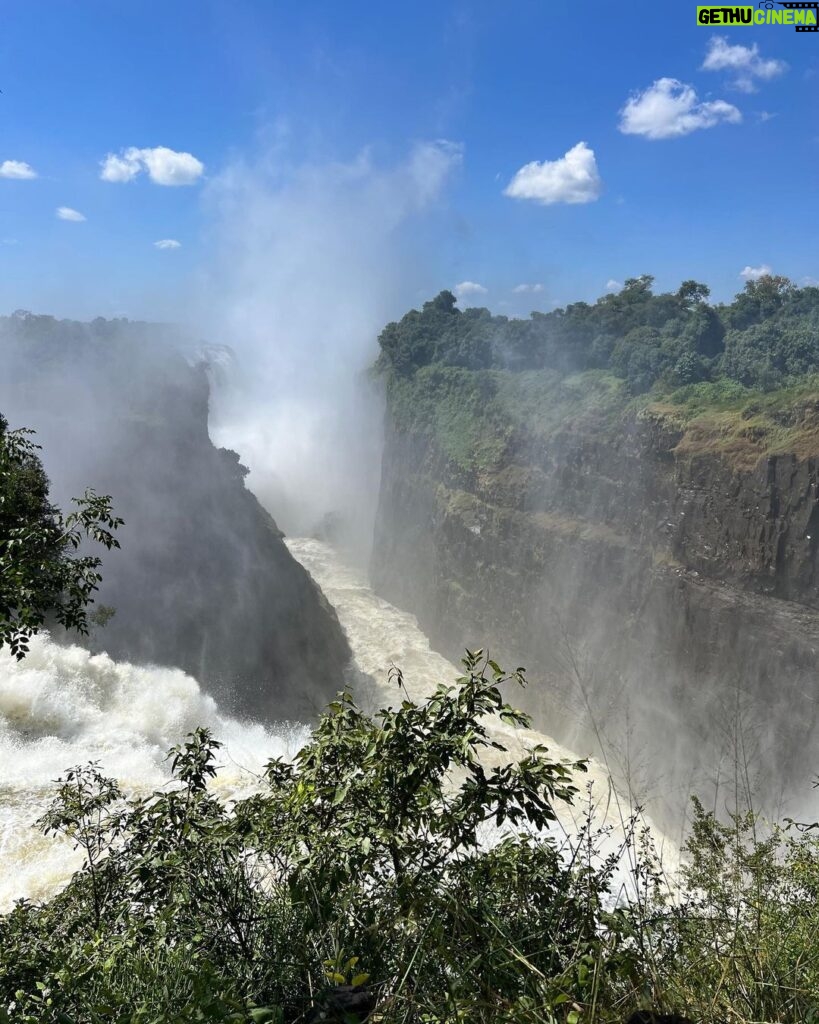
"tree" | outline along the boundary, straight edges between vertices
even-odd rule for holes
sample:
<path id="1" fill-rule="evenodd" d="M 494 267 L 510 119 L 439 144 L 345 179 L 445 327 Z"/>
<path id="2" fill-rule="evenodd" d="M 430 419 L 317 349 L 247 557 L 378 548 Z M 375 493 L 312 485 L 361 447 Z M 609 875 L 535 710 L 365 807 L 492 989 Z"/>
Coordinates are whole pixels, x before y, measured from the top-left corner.
<path id="1" fill-rule="evenodd" d="M 747 281 L 743 292 L 738 293 L 733 303 L 728 309 L 730 327 L 741 329 L 760 323 L 775 316 L 795 294 L 797 290 L 791 281 L 783 276 L 766 274 L 756 279 Z"/>
<path id="2" fill-rule="evenodd" d="M 695 306 L 705 302 L 710 294 L 710 288 L 706 285 L 691 279 L 682 282 L 675 296 L 678 302 L 684 309 L 688 310 Z"/>
<path id="3" fill-rule="evenodd" d="M 581 856 L 567 858 L 547 827 L 576 794 L 575 774 L 585 771 L 585 762 L 555 761 L 538 745 L 516 760 L 509 755 L 499 725 L 528 727 L 529 719 L 505 701 L 505 686 L 524 683 L 523 669 L 507 674 L 480 652 L 466 653 L 464 676 L 416 703 L 395 669 L 396 705 L 367 715 L 345 691 L 330 705 L 303 748 L 290 760 L 272 760 L 256 794 L 227 807 L 208 786 L 218 769 L 220 744 L 201 728 L 170 752 L 171 780 L 154 793 L 129 798 L 92 763 L 66 772 L 40 825 L 45 834 L 60 834 L 81 850 L 85 864 L 66 887 L 45 905 L 24 902 L 0 921 L 0 1024 L 108 1024 L 212 1021 L 237 1024 L 361 1020 L 354 1013 L 330 1012 L 337 998 L 353 988 L 381 1004 L 380 1019 L 391 1024 L 471 1021 L 493 1024 L 578 1020 L 561 1012 L 601 988 L 585 962 L 614 962 L 601 938 L 611 871 L 585 871 Z M 540 1006 L 559 1009 L 560 1016 L 539 1014 Z M 3 1016 L 11 1002 L 16 1016 Z"/>
<path id="4" fill-rule="evenodd" d="M 81 498 L 72 499 L 77 508 L 66 516 L 48 500 L 49 483 L 37 453 L 39 447 L 30 440 L 31 430 L 9 431 L 7 421 L 0 415 L 0 648 L 7 646 L 16 658 L 21 659 L 28 653 L 29 639 L 43 627 L 49 617 L 67 629 L 87 634 L 89 629 L 88 608 L 101 580 L 100 558 L 92 555 L 74 555 L 86 538 L 101 544 L 107 549 L 120 546 L 113 533 L 124 522 L 113 514 L 110 496 L 98 495 L 89 488 Z"/>

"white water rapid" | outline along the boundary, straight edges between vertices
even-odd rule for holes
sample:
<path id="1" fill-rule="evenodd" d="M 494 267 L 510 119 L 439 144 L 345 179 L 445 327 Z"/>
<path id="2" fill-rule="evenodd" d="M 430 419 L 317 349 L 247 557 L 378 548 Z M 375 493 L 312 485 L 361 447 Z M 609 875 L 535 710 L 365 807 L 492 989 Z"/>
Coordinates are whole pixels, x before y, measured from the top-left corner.
<path id="1" fill-rule="evenodd" d="M 167 779 L 166 750 L 199 725 L 208 726 L 224 746 L 216 789 L 227 798 L 252 791 L 265 762 L 273 756 L 292 756 L 308 735 L 306 726 L 284 724 L 274 727 L 240 723 L 221 714 L 214 700 L 202 692 L 196 680 L 177 669 L 116 663 L 105 654 L 93 656 L 77 646 L 58 646 L 42 635 L 34 640 L 29 654 L 21 663 L 0 651 L 0 913 L 22 897 L 39 899 L 58 889 L 79 865 L 79 858 L 66 843 L 43 837 L 33 825 L 50 801 L 54 780 L 68 767 L 94 760 L 129 793 L 150 791 Z M 287 546 L 322 587 L 347 633 L 359 669 L 376 680 L 371 691 L 356 694 L 364 707 L 371 710 L 397 697 L 387 682 L 390 665 L 401 666 L 408 690 L 417 698 L 429 693 L 438 682 L 452 682 L 460 672 L 432 650 L 413 616 L 400 611 L 372 593 L 363 573 L 348 566 L 333 548 L 314 539 L 291 539 Z M 593 763 L 588 775 L 580 778 L 581 786 L 591 780 L 599 819 L 618 827 L 626 810 L 612 795 L 606 772 Z M 547 743 L 554 757 L 575 759 L 574 755 L 540 734 L 505 730 L 503 737 L 514 753 L 535 741 Z M 568 812 L 561 819 L 571 828 L 573 814 Z M 582 817 L 583 807 L 572 813 Z"/>

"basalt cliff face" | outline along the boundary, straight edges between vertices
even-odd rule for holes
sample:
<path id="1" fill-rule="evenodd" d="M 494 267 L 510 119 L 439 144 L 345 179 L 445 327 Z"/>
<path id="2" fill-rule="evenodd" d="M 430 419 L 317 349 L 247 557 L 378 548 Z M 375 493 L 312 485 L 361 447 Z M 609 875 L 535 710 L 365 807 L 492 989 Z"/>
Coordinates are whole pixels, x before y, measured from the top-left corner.
<path id="1" fill-rule="evenodd" d="M 273 519 L 246 487 L 238 454 L 213 446 L 208 435 L 208 368 L 188 342 L 171 330 L 153 325 L 99 321 L 89 325 L 28 316 L 0 321 L 0 343 L 7 367 L 16 368 L 0 382 L 0 406 L 12 424 L 35 428 L 55 500 L 63 507 L 87 486 L 112 495 L 115 510 L 126 522 L 119 532 L 121 550 L 104 554 L 99 602 L 116 610 L 104 627 L 95 627 L 87 643 L 119 659 L 179 667 L 190 673 L 232 713 L 271 720 L 311 717 L 335 691 L 351 654 L 336 615 L 306 571 L 292 558 Z"/>
<path id="2" fill-rule="evenodd" d="M 506 666 L 526 665 L 531 683 L 523 701 L 542 726 L 582 749 L 605 752 L 616 773 L 629 779 L 640 796 L 657 797 L 669 812 L 677 812 L 691 790 L 753 788 L 768 801 L 810 778 L 818 766 L 806 756 L 819 735 L 819 592 L 816 555 L 819 539 L 819 458 L 813 456 L 819 404 L 811 398 L 789 409 L 783 429 L 798 428 L 799 446 L 776 454 L 753 422 L 726 427 L 720 420 L 685 424 L 667 408 L 647 406 L 617 415 L 567 412 L 545 432 L 530 430 L 512 415 L 507 424 L 482 420 L 473 440 L 493 431 L 500 440 L 488 458 L 464 458 L 426 413 L 433 384 L 419 381 L 389 391 L 379 513 L 371 571 L 376 590 L 413 613 L 438 647 L 453 658 L 466 647 L 484 647 Z M 412 386 L 421 411 L 408 414 Z"/>

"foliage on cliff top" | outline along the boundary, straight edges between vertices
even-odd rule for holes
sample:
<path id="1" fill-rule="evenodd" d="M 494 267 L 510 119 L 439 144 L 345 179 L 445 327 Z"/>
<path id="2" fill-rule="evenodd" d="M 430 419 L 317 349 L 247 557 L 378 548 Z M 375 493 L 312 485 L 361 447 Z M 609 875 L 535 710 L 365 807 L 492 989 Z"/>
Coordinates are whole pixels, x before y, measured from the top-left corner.
<path id="1" fill-rule="evenodd" d="M 361 1018 L 331 1010 L 348 984 L 379 1005 L 375 1019 L 392 1024 L 619 1024 L 638 1006 L 686 1012 L 700 1024 L 816 1023 L 819 986 L 819 847 L 814 828 L 766 828 L 751 814 L 735 815 L 722 824 L 696 804 L 681 888 L 673 896 L 647 838 L 626 821 L 626 858 L 603 854 L 590 826 L 564 846 L 542 828 L 553 819 L 555 806 L 576 796 L 573 774 L 583 765 L 553 762 L 540 747 L 513 764 L 490 724 L 494 715 L 513 725 L 527 721 L 502 698 L 502 686 L 517 681 L 478 653 L 467 655 L 465 676 L 417 704 L 399 690 L 397 706 L 369 718 L 347 694 L 339 695 L 293 762 L 271 761 L 257 794 L 228 809 L 207 788 L 217 769 L 219 745 L 204 729 L 170 752 L 173 779 L 152 795 L 129 799 L 93 765 L 68 770 L 40 827 L 80 847 L 85 863 L 63 892 L 40 905 L 24 901 L 0 921 L 0 1023 L 9 1024 L 186 1024 L 206 1020 L 245 1024 L 301 1024 L 323 1020 L 353 1024 Z M 618 862 L 631 865 L 632 901 L 617 900 Z"/>
<path id="2" fill-rule="evenodd" d="M 388 381 L 390 413 L 400 430 L 430 434 L 441 452 L 459 467 L 467 472 L 491 467 L 502 461 L 510 435 L 510 426 L 503 416 L 497 396 L 496 375 L 489 371 L 472 372 L 460 367 L 432 365 L 420 369 L 414 377 L 395 376 Z"/>
<path id="3" fill-rule="evenodd" d="M 524 434 L 545 439 L 560 429 L 612 425 L 631 400 L 623 381 L 608 372 L 594 371 L 565 375 L 549 369 L 516 372 L 497 370 L 472 371 L 462 367 L 434 365 L 419 368 L 412 376 L 394 375 L 388 379 L 389 410 L 396 425 L 402 431 L 429 435 L 434 439 L 437 449 L 461 469 L 470 472 L 492 469 L 504 464 L 517 436 Z"/>
<path id="4" fill-rule="evenodd" d="M 608 371 L 625 381 L 631 394 L 640 394 L 657 385 L 666 390 L 702 381 L 728 379 L 756 389 L 773 390 L 819 369 L 819 287 L 798 288 L 785 278 L 768 275 L 748 283 L 731 304 L 708 305 L 708 286 L 686 280 L 675 293 L 654 294 L 650 275 L 628 280 L 620 292 L 607 294 L 592 304 L 579 302 L 545 314 L 534 311 L 528 320 L 494 316 L 485 308 L 457 309 L 454 296 L 446 291 L 382 330 L 378 368 L 396 376 L 409 376 L 429 365 L 457 366 L 472 370 L 553 370 L 566 374 L 595 369 Z"/>

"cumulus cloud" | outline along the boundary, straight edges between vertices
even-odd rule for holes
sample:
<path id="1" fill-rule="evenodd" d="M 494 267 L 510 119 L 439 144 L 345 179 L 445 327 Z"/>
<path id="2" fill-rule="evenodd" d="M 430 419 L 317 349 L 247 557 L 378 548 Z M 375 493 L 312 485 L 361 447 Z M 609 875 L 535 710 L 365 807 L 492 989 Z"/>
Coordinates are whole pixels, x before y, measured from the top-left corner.
<path id="1" fill-rule="evenodd" d="M 725 36 L 713 36 L 709 42 L 707 54 L 700 69 L 708 71 L 728 71 L 733 74 L 732 83 L 734 87 L 749 93 L 756 91 L 755 79 L 767 81 L 784 73 L 789 66 L 784 61 L 771 58 L 765 59 L 761 57 L 756 43 L 749 47 L 738 44 L 731 44 Z"/>
<path id="2" fill-rule="evenodd" d="M 648 88 L 631 96 L 620 112 L 619 130 L 623 133 L 640 135 L 653 140 L 684 136 L 697 130 L 713 127 L 721 122 L 738 123 L 742 120 L 742 115 L 736 107 L 722 100 L 700 102 L 693 87 L 672 78 L 662 78 L 657 80 Z"/>
<path id="3" fill-rule="evenodd" d="M 101 163 L 100 179 L 112 183 L 125 183 L 131 181 L 144 171 L 155 184 L 166 186 L 184 186 L 194 184 L 204 172 L 204 164 L 191 154 L 186 152 L 178 152 L 163 146 L 151 148 L 143 148 L 131 147 L 123 150 L 118 154 L 109 153 Z"/>
<path id="4" fill-rule="evenodd" d="M 165 147 L 142 150 L 142 158 L 144 162 L 149 176 L 154 183 L 165 186 L 191 185 L 204 173 L 204 165 L 190 153 L 184 152 L 176 152 Z"/>
<path id="5" fill-rule="evenodd" d="M 504 191 L 505 195 L 514 198 L 531 200 L 544 205 L 559 203 L 575 204 L 591 202 L 600 197 L 602 187 L 594 152 L 585 142 L 581 141 L 560 158 L 553 161 L 533 161 L 520 168 Z"/>
<path id="6" fill-rule="evenodd" d="M 180 248 L 181 244 L 178 240 L 167 238 L 169 239 L 164 239 L 158 240 L 153 243 L 155 247 L 161 250 L 171 250 Z"/>
<path id="7" fill-rule="evenodd" d="M 0 166 L 0 178 L 23 180 L 29 180 L 37 177 L 36 171 L 26 162 L 14 160 L 4 160 Z"/>
<path id="8" fill-rule="evenodd" d="M 118 155 L 108 153 L 101 165 L 100 179 L 112 183 L 122 183 L 130 181 L 138 175 L 142 169 L 142 163 L 139 155 L 142 151 L 132 148 Z"/>
<path id="9" fill-rule="evenodd" d="M 606 283 L 606 291 L 617 291 L 621 290 L 623 286 L 622 283 L 614 279 L 609 279 Z"/>
<path id="10" fill-rule="evenodd" d="M 754 281 L 764 276 L 772 275 L 772 268 L 766 264 L 762 264 L 756 268 L 747 264 L 740 272 L 738 276 L 745 281 Z"/>
<path id="11" fill-rule="evenodd" d="M 540 283 L 523 283 L 513 287 L 513 292 L 517 294 L 535 293 L 541 293 L 543 290 L 543 285 Z"/>
<path id="12" fill-rule="evenodd" d="M 74 222 L 82 222 L 86 220 L 86 217 L 81 213 L 75 209 L 64 206 L 57 208 L 56 213 L 57 218 L 65 221 Z"/>
<path id="13" fill-rule="evenodd" d="M 453 290 L 458 300 L 471 296 L 486 294 L 487 288 L 476 282 L 466 280 L 456 285 Z"/>

